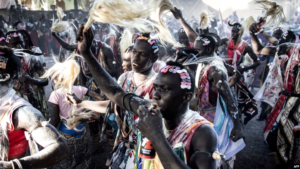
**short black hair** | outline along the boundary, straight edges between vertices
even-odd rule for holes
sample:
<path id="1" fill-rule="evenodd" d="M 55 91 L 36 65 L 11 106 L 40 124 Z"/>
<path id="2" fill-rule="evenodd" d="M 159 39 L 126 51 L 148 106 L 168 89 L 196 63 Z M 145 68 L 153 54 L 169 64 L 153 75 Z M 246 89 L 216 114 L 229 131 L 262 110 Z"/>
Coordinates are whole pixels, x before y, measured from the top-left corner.
<path id="1" fill-rule="evenodd" d="M 6 69 L 10 75 L 12 77 L 10 78 L 15 77 L 15 79 L 16 79 L 20 78 L 18 76 L 20 72 L 22 69 L 22 65 L 20 59 L 14 54 L 12 49 L 8 47 L 2 46 L 0 46 L 0 52 L 1 52 L 0 56 L 3 57 L 8 58 L 8 60 L 6 64 Z"/>
<path id="2" fill-rule="evenodd" d="M 296 40 L 296 36 L 294 32 L 289 30 L 287 31 L 288 35 L 287 34 L 286 38 L 290 38 L 291 40 L 291 42 L 295 42 Z"/>
<path id="3" fill-rule="evenodd" d="M 176 66 L 180 68 L 180 69 L 184 69 L 187 70 L 188 73 L 190 77 L 191 83 L 191 89 L 184 89 L 182 90 L 186 90 L 186 91 L 194 93 L 195 89 L 195 78 L 192 72 L 186 68 L 181 64 L 173 61 L 169 61 L 165 64 L 171 66 Z M 168 73 L 170 73 L 169 70 Z"/>

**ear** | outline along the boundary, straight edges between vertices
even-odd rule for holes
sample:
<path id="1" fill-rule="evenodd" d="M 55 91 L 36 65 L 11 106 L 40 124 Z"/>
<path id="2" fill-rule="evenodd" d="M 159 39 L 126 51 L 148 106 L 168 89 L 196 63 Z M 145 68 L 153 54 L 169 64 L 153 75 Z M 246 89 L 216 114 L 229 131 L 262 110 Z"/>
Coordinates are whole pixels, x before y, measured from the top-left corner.
<path id="1" fill-rule="evenodd" d="M 184 95 L 183 100 L 184 98 L 184 103 L 188 103 L 192 100 L 193 96 L 193 93 L 191 92 L 186 92 Z"/>

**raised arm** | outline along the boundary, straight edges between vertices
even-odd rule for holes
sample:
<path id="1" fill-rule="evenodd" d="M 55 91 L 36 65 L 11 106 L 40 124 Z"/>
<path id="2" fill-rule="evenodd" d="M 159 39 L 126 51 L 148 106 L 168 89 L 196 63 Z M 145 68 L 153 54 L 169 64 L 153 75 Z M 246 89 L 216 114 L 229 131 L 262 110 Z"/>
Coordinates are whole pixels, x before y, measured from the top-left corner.
<path id="1" fill-rule="evenodd" d="M 279 45 L 279 40 L 274 37 L 273 37 L 268 34 L 264 32 L 261 34 L 267 39 L 269 43 L 273 44 L 275 46 Z"/>
<path id="2" fill-rule="evenodd" d="M 100 64 L 97 60 L 93 55 L 91 51 L 91 47 L 92 41 L 94 37 L 92 32 L 90 29 L 84 33 L 84 36 L 83 41 L 81 47 L 82 56 L 84 57 L 98 86 L 99 86 L 101 90 L 109 99 L 110 100 L 115 103 L 119 106 L 126 109 L 130 110 L 131 109 L 134 114 L 138 116 L 137 111 L 139 105 L 142 104 L 146 104 L 146 101 L 136 96 L 135 97 L 131 96 L 120 87 L 115 79 L 110 76 Z M 124 107 L 123 105 L 124 102 Z"/>
<path id="3" fill-rule="evenodd" d="M 28 131 L 33 139 L 38 144 L 44 148 L 44 149 L 33 155 L 25 157 L 20 159 L 21 165 L 22 163 L 23 168 L 45 168 L 55 164 L 65 158 L 69 155 L 69 151 L 67 146 L 64 140 L 58 132 L 52 125 L 47 123 L 41 113 L 36 109 L 31 106 L 24 106 L 15 111 L 13 115 L 13 123 L 16 130 L 24 130 Z"/>
<path id="4" fill-rule="evenodd" d="M 276 47 L 264 47 L 260 42 L 257 37 L 254 33 L 259 31 L 258 27 L 257 29 L 257 24 L 255 23 L 251 25 L 249 29 L 250 29 L 251 42 L 252 48 L 255 54 L 260 55 L 265 55 L 270 56 L 268 55 L 274 56 L 276 52 Z"/>
<path id="5" fill-rule="evenodd" d="M 186 22 L 182 15 L 182 14 L 181 10 L 180 10 L 175 7 L 175 10 L 173 11 L 172 12 L 175 18 L 179 21 L 180 21 L 180 22 L 184 29 L 187 35 L 190 40 L 190 42 L 194 42 L 196 39 L 198 35 L 195 30 L 192 29 L 190 25 Z"/>
<path id="6" fill-rule="evenodd" d="M 37 79 L 33 78 L 27 74 L 23 75 L 19 80 L 22 82 L 25 82 L 30 83 L 34 85 L 41 86 L 47 86 L 48 84 L 48 79 Z"/>
<path id="7" fill-rule="evenodd" d="M 55 37 L 55 38 L 63 48 L 68 50 L 71 51 L 77 50 L 77 44 L 69 44 L 62 39 L 62 38 L 57 35 L 57 33 L 53 32 L 52 31 L 52 36 Z"/>

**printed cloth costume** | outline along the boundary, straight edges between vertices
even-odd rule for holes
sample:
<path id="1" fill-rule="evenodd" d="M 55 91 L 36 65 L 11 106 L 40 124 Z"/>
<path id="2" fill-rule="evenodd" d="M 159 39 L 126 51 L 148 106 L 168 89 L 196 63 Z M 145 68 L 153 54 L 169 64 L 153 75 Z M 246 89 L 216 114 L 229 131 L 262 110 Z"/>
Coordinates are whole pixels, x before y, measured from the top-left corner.
<path id="1" fill-rule="evenodd" d="M 277 150 L 279 153 L 284 162 L 293 161 L 294 140 L 295 142 L 293 131 L 294 127 L 298 125 L 300 122 L 300 101 L 299 97 L 294 97 L 290 96 L 287 100 L 285 105 L 282 110 L 280 114 L 280 120 L 278 124 L 277 146 Z M 300 74 L 299 67 L 300 65 L 296 65 L 293 70 L 293 75 L 295 79 L 293 86 L 293 90 L 295 94 L 300 94 Z"/>
<path id="2" fill-rule="evenodd" d="M 75 168 L 85 169 L 86 168 L 94 168 L 94 162 L 91 157 L 92 151 L 89 145 L 90 141 L 87 136 L 87 131 L 86 127 L 89 126 L 83 123 L 76 127 L 77 130 L 67 128 L 65 119 L 69 118 L 68 117 L 68 111 L 73 107 L 65 101 L 66 92 L 62 91 L 62 89 L 59 89 L 52 92 L 48 101 L 59 106 L 61 123 L 58 127 L 59 132 L 64 138 L 72 155 L 53 166 L 54 169 Z M 88 90 L 84 87 L 80 86 L 73 86 L 72 92 L 81 100 Z"/>
<path id="3" fill-rule="evenodd" d="M 30 104 L 23 99 L 19 97 L 13 89 L 9 89 L 9 90 L 6 95 L 1 98 L 0 101 L 0 117 L 4 116 L 3 117 L 3 118 L 0 124 L 1 124 L 0 131 L 0 141 L 1 147 L 6 146 L 4 145 L 9 145 L 8 154 L 9 155 L 4 158 L 6 159 L 1 159 L 1 156 L 0 159 L 2 161 L 7 161 L 8 159 L 12 159 L 20 156 L 24 154 L 28 148 L 28 141 L 27 141 L 23 130 L 15 130 L 14 127 L 12 120 L 12 116 L 14 112 L 14 111 L 23 106 L 31 106 Z M 5 139 L 3 132 L 7 132 L 8 140 Z M 6 144 L 7 140 L 10 143 Z"/>
<path id="4" fill-rule="evenodd" d="M 255 96 L 255 100 L 264 102 L 268 104 L 272 107 L 274 107 L 279 97 L 279 93 L 283 90 L 283 83 L 282 79 L 281 72 L 279 57 L 276 55 L 274 60 L 271 66 L 270 70 L 266 79 L 263 85 Z"/>
<path id="5" fill-rule="evenodd" d="M 139 135 L 137 130 L 136 125 L 138 118 L 133 115 L 129 111 L 121 109 L 119 113 L 120 117 L 123 121 L 121 130 L 122 136 L 122 141 L 116 148 L 112 156 L 109 164 L 112 169 L 127 168 L 130 166 L 134 167 L 135 160 L 135 156 L 137 155 L 138 150 L 136 145 L 138 141 L 137 135 Z M 134 71 L 124 72 L 118 79 L 118 84 L 125 90 L 130 93 L 133 93 L 141 97 L 145 97 L 147 94 L 151 100 L 152 98 L 153 87 L 153 83 L 155 80 L 157 75 L 156 73 L 151 76 L 140 86 L 136 86 L 134 80 Z M 126 159 L 132 159 L 130 162 Z"/>
<path id="6" fill-rule="evenodd" d="M 229 138 L 230 133 L 233 128 L 233 123 L 227 111 L 227 107 L 219 93 L 217 92 L 214 93 L 209 91 L 209 82 L 207 78 L 210 70 L 212 66 L 218 66 L 223 63 L 214 59 L 212 62 L 206 65 L 202 63 L 199 64 L 197 70 L 197 75 L 200 70 L 200 74 L 199 79 L 196 75 L 196 83 L 198 83 L 197 90 L 197 94 L 198 110 L 203 117 L 209 121 L 214 124 L 218 137 L 218 150 L 226 156 L 226 161 L 235 155 L 245 147 L 245 142 L 241 139 L 236 142 L 230 141 Z M 210 102 L 210 98 L 215 98 L 217 101 L 217 107 L 213 106 Z"/>
<path id="7" fill-rule="evenodd" d="M 239 108 L 246 117 L 244 121 L 245 126 L 250 120 L 258 114 L 258 110 L 256 101 L 253 99 L 253 95 L 251 93 L 248 89 L 245 83 L 240 80 L 239 80 L 236 85 L 232 88 L 233 92 L 237 99 Z M 227 54 L 228 53 L 227 63 L 231 65 L 235 68 L 237 68 L 241 62 L 243 58 L 242 55 L 247 44 L 243 39 L 239 44 L 235 45 L 233 39 L 229 42 Z"/>
<path id="8" fill-rule="evenodd" d="M 292 75 L 292 71 L 296 64 L 300 63 L 299 54 L 300 45 L 296 45 L 291 48 L 288 54 L 289 58 L 285 71 L 284 78 L 283 89 L 289 92 L 293 91 L 292 90 L 294 79 L 294 78 Z M 280 95 L 269 117 L 268 118 L 266 125 L 264 129 L 264 137 L 266 140 L 270 132 L 271 131 L 275 131 L 276 128 L 277 130 L 277 126 L 282 113 L 283 108 L 285 107 L 286 103 L 287 96 L 283 95 Z M 281 67 L 282 69 L 282 64 Z"/>

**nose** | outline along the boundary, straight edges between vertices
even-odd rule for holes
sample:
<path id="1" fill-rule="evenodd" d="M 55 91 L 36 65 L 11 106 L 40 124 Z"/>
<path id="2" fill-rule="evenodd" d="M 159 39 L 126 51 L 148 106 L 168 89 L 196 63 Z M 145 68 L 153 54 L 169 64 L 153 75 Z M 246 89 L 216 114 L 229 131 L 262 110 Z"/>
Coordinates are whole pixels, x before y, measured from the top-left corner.
<path id="1" fill-rule="evenodd" d="M 140 59 L 140 57 L 138 53 L 136 55 L 135 53 L 132 57 L 132 61 L 139 61 Z"/>
<path id="2" fill-rule="evenodd" d="M 153 99 L 156 100 L 160 100 L 161 99 L 160 90 L 158 89 L 154 90 L 153 91 Z"/>

